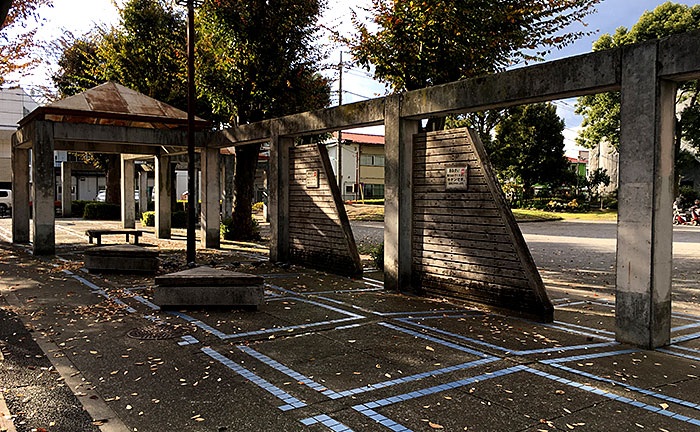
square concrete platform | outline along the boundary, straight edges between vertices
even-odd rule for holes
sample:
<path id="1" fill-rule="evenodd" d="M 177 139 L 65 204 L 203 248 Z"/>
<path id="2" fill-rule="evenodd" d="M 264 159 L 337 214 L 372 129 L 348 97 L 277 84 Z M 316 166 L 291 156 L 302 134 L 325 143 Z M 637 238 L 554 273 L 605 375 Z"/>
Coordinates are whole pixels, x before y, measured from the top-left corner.
<path id="1" fill-rule="evenodd" d="M 189 307 L 243 307 L 257 309 L 263 302 L 264 289 L 262 277 L 254 275 L 211 268 L 204 266 L 156 277 L 156 286 L 154 292 L 154 303 L 164 308 Z"/>
<path id="2" fill-rule="evenodd" d="M 94 247 L 87 249 L 84 254 L 84 262 L 87 269 L 92 272 L 112 272 L 135 273 L 153 273 L 157 271 L 159 266 L 158 258 L 159 252 L 156 250 L 134 245 L 113 245 Z"/>

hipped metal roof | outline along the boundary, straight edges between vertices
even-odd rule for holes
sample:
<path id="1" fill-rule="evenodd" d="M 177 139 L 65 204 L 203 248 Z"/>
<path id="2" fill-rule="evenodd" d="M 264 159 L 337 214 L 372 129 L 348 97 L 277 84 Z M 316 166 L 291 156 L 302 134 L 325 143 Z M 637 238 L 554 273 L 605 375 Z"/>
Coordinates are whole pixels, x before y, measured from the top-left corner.
<path id="1" fill-rule="evenodd" d="M 19 122 L 20 127 L 33 120 L 48 120 L 58 122 L 81 123 L 152 128 L 185 128 L 187 124 L 187 113 L 172 106 L 116 83 L 112 82 L 107 82 L 75 95 L 58 101 L 48 105 L 37 108 Z M 195 116 L 195 129 L 202 129 L 210 128 L 212 123 Z"/>

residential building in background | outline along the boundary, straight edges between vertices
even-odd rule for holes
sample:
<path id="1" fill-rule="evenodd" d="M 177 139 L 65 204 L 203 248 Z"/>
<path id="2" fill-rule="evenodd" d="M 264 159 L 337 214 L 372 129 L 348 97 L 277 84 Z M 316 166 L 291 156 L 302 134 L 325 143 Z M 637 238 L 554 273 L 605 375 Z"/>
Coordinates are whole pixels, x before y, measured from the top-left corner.
<path id="1" fill-rule="evenodd" d="M 341 136 L 342 142 L 341 149 L 342 180 L 341 191 L 343 200 L 378 199 L 384 198 L 384 171 L 385 159 L 384 136 L 377 135 L 343 132 Z M 333 133 L 333 137 L 327 144 L 330 160 L 337 179 L 337 168 L 338 164 L 337 157 L 338 152 L 337 133 Z"/>

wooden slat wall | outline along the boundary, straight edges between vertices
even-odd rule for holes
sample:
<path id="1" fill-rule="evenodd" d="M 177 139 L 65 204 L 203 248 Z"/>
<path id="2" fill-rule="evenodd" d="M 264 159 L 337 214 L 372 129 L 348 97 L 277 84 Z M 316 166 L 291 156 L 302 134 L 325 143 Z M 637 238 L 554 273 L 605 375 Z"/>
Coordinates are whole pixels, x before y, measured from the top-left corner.
<path id="1" fill-rule="evenodd" d="M 331 167 L 326 148 L 322 146 L 313 145 L 295 146 L 290 149 L 289 194 L 289 238 L 290 260 L 295 263 L 335 273 L 350 275 L 357 275 L 363 273 L 357 249 Z M 308 170 L 319 170 L 319 188 L 306 188 L 306 176 Z"/>
<path id="2" fill-rule="evenodd" d="M 553 310 L 533 260 L 503 195 L 478 136 L 466 129 L 460 129 L 419 134 L 414 137 L 413 188 L 413 257 L 412 284 L 430 293 L 449 296 L 504 309 L 512 310 L 548 321 L 552 319 Z M 447 164 L 468 164 L 468 191 L 445 191 L 445 171 Z"/>

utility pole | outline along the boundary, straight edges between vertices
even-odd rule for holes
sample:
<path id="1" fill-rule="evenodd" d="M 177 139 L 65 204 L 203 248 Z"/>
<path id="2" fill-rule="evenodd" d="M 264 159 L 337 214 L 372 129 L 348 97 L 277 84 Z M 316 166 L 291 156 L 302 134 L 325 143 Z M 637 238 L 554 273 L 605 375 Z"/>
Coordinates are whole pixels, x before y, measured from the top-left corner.
<path id="1" fill-rule="evenodd" d="M 337 176 L 338 184 L 340 192 L 342 198 L 345 192 L 343 189 L 342 161 L 342 132 L 340 129 L 338 132 L 337 147 Z M 339 105 L 340 107 L 342 104 L 342 97 L 343 93 L 342 86 L 343 62 L 342 57 L 342 50 L 340 53 L 340 61 L 338 66 L 339 72 L 339 87 L 338 91 Z"/>

